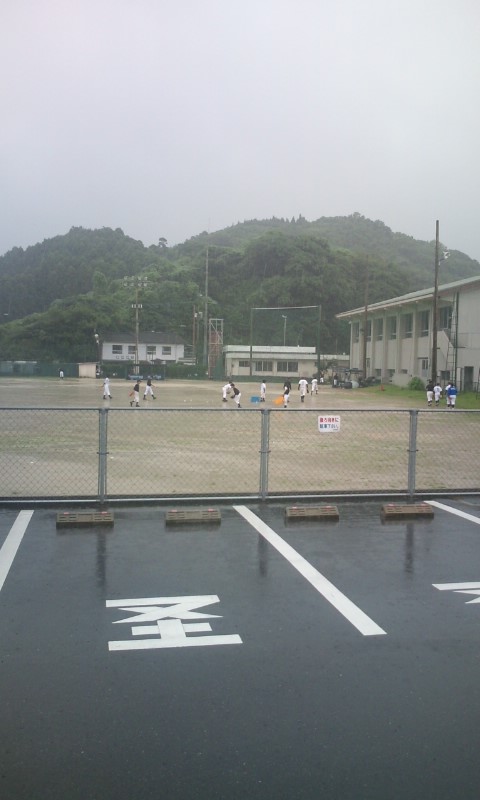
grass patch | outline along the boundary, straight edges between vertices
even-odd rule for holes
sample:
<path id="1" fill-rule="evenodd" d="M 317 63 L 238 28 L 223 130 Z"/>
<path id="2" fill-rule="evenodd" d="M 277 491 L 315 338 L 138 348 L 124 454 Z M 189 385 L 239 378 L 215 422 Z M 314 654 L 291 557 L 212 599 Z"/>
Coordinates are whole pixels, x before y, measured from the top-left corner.
<path id="1" fill-rule="evenodd" d="M 359 398 L 363 396 L 376 396 L 383 395 L 391 400 L 397 397 L 403 404 L 407 401 L 412 408 L 417 408 L 425 407 L 426 403 L 426 394 L 425 390 L 417 390 L 396 386 L 392 384 L 386 384 L 383 392 L 378 385 L 354 390 L 356 394 Z M 457 396 L 456 407 L 460 409 L 471 410 L 480 409 L 480 395 L 472 391 L 470 392 L 459 392 Z M 440 407 L 445 408 L 446 404 L 445 398 L 443 394 L 440 403 Z"/>

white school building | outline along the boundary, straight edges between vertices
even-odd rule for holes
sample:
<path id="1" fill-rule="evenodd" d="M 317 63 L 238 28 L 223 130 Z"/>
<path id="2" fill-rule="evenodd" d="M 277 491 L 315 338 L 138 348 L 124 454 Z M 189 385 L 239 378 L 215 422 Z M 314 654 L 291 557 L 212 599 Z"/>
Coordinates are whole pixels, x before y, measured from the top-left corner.
<path id="1" fill-rule="evenodd" d="M 429 288 L 337 314 L 338 319 L 347 320 L 350 324 L 350 367 L 362 370 L 366 351 L 367 377 L 374 376 L 383 381 L 406 387 L 412 377 L 418 377 L 424 380 L 431 377 L 432 360 L 434 288 Z M 462 390 L 470 390 L 478 385 L 480 366 L 480 276 L 439 285 L 437 297 L 437 377 L 444 384 L 452 378 Z"/>

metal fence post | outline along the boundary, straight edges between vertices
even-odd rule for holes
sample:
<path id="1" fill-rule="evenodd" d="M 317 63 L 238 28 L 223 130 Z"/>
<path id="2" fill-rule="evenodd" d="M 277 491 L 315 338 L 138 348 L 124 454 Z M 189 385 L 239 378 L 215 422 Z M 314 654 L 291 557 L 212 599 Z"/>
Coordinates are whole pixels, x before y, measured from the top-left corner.
<path id="1" fill-rule="evenodd" d="M 100 504 L 104 504 L 106 499 L 107 483 L 107 454 L 108 456 L 107 445 L 108 409 L 104 408 L 99 408 L 99 433 L 98 464 L 98 501 Z"/>
<path id="2" fill-rule="evenodd" d="M 409 499 L 413 499 L 415 494 L 416 480 L 416 465 L 417 443 L 418 410 L 412 408 L 410 411 L 409 442 L 408 451 L 408 494 Z"/>
<path id="3" fill-rule="evenodd" d="M 260 456 L 260 482 L 259 491 L 261 499 L 266 499 L 268 492 L 268 474 L 269 446 L 270 409 L 262 409 L 261 414 L 261 433 Z"/>

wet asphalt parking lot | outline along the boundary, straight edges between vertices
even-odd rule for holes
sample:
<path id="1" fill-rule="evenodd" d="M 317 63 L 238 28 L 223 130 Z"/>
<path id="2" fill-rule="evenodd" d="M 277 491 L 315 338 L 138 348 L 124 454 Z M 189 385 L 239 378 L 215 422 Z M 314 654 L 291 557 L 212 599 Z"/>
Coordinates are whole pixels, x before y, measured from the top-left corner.
<path id="1" fill-rule="evenodd" d="M 480 716 L 480 498 L 445 500 L 434 506 L 434 519 L 381 522 L 381 501 L 337 503 L 339 522 L 285 520 L 286 504 L 220 505 L 221 524 L 165 525 L 166 509 L 155 507 L 116 507 L 114 527 L 56 528 L 57 509 L 0 510 L 0 797 L 4 800 L 137 800 L 151 797 L 172 800 L 251 800 L 271 798 L 362 800 L 421 798 L 477 800 L 480 790 L 479 728 Z"/>

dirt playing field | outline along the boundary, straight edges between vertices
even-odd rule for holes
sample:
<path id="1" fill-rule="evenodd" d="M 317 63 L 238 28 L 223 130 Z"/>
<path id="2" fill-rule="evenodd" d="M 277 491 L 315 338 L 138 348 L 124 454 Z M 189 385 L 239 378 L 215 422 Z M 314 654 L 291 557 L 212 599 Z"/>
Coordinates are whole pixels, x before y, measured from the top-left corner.
<path id="1" fill-rule="evenodd" d="M 129 394 L 134 386 L 132 381 L 111 379 L 110 386 L 112 397 L 111 401 L 103 401 L 103 382 L 99 379 L 80 378 L 76 379 L 42 378 L 5 378 L 0 378 L 0 407 L 6 408 L 35 407 L 69 407 L 96 408 L 105 404 L 111 409 L 129 407 Z M 290 408 L 331 408 L 405 408 L 426 406 L 424 392 L 418 392 L 418 405 L 408 397 L 404 398 L 389 394 L 388 386 L 383 391 L 379 388 L 373 391 L 334 389 L 329 385 L 319 386 L 317 395 L 308 394 L 303 405 L 297 387 L 293 382 L 290 403 Z M 156 400 L 145 400 L 146 407 L 181 408 L 186 407 L 203 408 L 217 408 L 222 406 L 222 386 L 224 381 L 206 381 L 169 380 L 155 383 Z M 260 382 L 237 382 L 242 394 L 242 407 L 254 407 L 249 398 L 259 396 Z M 266 407 L 275 407 L 274 400 L 281 396 L 283 383 L 267 384 Z M 231 397 L 227 402 L 233 407 L 234 403 Z M 141 390 L 145 389 L 145 382 L 141 382 Z"/>
<path id="2" fill-rule="evenodd" d="M 170 381 L 156 385 L 156 399 L 144 400 L 140 393 L 140 408 L 130 408 L 132 381 L 111 380 L 112 400 L 103 400 L 103 382 L 91 379 L 1 379 L 0 384 L 0 497 L 96 496 L 99 484 L 99 453 L 106 450 L 107 495 L 121 498 L 208 495 L 257 495 L 261 484 L 268 493 L 313 494 L 343 492 L 401 492 L 407 489 L 412 452 L 416 457 L 415 490 L 422 491 L 477 490 L 480 486 L 477 453 L 480 413 L 429 409 L 422 391 L 418 393 L 418 429 L 412 446 L 412 399 L 379 389 L 371 391 L 337 389 L 321 386 L 316 396 L 307 395 L 303 404 L 294 384 L 288 411 L 274 402 L 281 396 L 282 385 L 267 385 L 266 404 L 249 402 L 260 393 L 258 383 L 240 383 L 242 411 L 238 411 L 232 398 L 222 403 L 222 382 Z M 321 415 L 338 415 L 338 431 L 325 434 L 319 429 Z M 110 412 L 105 416 L 105 445 L 98 440 L 103 408 Z M 270 409 L 268 421 L 260 409 Z"/>

